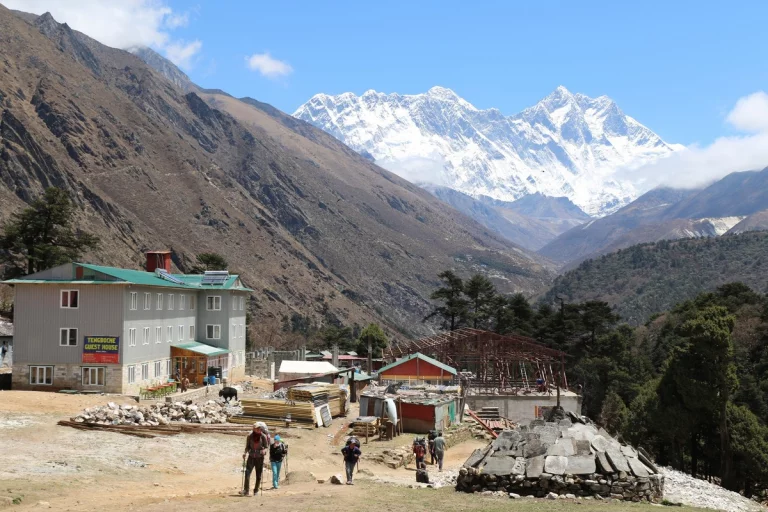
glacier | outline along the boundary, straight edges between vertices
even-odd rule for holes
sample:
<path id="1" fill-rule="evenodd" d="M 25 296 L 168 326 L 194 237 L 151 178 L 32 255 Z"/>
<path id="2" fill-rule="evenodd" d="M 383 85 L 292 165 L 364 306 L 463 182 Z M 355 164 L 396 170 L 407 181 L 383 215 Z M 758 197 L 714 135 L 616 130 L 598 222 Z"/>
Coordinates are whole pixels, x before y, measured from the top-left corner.
<path id="1" fill-rule="evenodd" d="M 380 165 L 415 183 L 431 183 L 449 187 L 474 197 L 485 196 L 504 201 L 512 201 L 536 192 L 555 197 L 565 196 L 590 215 L 598 217 L 611 213 L 637 198 L 640 193 L 631 182 L 617 177 L 617 171 L 628 172 L 684 148 L 680 145 L 666 143 L 655 133 L 626 114 L 607 96 L 592 98 L 582 94 L 574 94 L 561 86 L 537 104 L 511 116 L 506 116 L 497 109 L 480 110 L 448 88 L 434 87 L 425 93 L 412 95 L 388 94 L 370 90 L 359 96 L 352 93 L 336 95 L 317 94 L 295 111 L 294 116 L 324 130 L 363 155 L 369 155 Z"/>

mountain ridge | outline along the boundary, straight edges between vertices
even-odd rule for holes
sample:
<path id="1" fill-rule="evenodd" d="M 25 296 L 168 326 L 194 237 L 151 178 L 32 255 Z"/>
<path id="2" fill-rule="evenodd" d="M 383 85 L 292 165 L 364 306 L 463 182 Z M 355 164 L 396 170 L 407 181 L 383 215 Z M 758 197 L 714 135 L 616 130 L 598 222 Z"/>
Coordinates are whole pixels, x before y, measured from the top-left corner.
<path id="1" fill-rule="evenodd" d="M 505 116 L 497 109 L 480 110 L 448 88 L 437 86 L 417 95 L 387 94 L 369 90 L 359 96 L 349 92 L 338 95 L 317 94 L 297 109 L 293 115 L 327 131 L 357 151 L 372 155 L 376 161 L 415 182 L 429 181 L 442 186 L 447 186 L 474 197 L 483 195 L 499 200 L 512 201 L 537 191 L 550 196 L 566 196 L 589 215 L 603 215 L 616 210 L 636 197 L 635 188 L 612 178 L 612 172 L 621 167 L 642 165 L 678 150 L 680 146 L 665 143 L 660 137 L 627 115 L 607 96 L 590 98 L 582 94 L 573 94 L 562 86 L 535 105 L 511 116 Z"/>

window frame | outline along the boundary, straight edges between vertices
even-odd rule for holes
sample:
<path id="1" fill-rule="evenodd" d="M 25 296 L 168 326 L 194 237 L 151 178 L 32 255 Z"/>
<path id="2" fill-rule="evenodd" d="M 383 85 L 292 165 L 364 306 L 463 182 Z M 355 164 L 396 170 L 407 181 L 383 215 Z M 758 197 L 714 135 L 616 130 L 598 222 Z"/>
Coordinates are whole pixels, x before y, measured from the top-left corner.
<path id="1" fill-rule="evenodd" d="M 190 297 L 190 302 L 189 300 L 190 305 L 189 309 L 191 310 L 195 310 L 196 308 L 196 296 L 195 294 L 191 294 Z"/>
<path id="2" fill-rule="evenodd" d="M 174 294 L 168 294 L 167 303 L 167 311 L 173 311 L 174 309 L 174 303 L 175 299 L 174 298 Z"/>
<path id="3" fill-rule="evenodd" d="M 138 292 L 130 292 L 130 298 L 129 309 L 130 311 L 134 311 L 138 310 Z"/>
<path id="4" fill-rule="evenodd" d="M 129 328 L 128 331 L 128 336 L 129 346 L 131 347 L 135 347 L 136 345 L 136 328 Z"/>
<path id="5" fill-rule="evenodd" d="M 60 309 L 79 309 L 79 289 L 61 289 L 60 292 L 60 296 L 59 305 Z M 76 305 L 72 307 L 72 295 L 73 291 L 76 295 L 75 301 Z M 63 305 L 64 295 L 67 292 L 67 306 Z"/>
<path id="6" fill-rule="evenodd" d="M 135 365 L 131 365 L 127 367 L 127 371 L 128 373 L 127 378 L 128 384 L 133 384 L 136 382 L 135 375 L 135 371 L 136 367 Z"/>
<path id="7" fill-rule="evenodd" d="M 149 345 L 150 343 L 150 327 L 144 327 L 143 330 L 143 336 L 142 345 Z"/>
<path id="8" fill-rule="evenodd" d="M 157 378 L 162 376 L 162 364 L 161 366 L 162 361 L 161 360 L 157 360 L 154 364 L 154 368 L 155 374 L 154 372 L 154 377 Z"/>
<path id="9" fill-rule="evenodd" d="M 191 341 L 195 341 L 196 330 L 195 325 L 194 326 L 193 324 L 189 326 L 189 337 Z"/>
<path id="10" fill-rule="evenodd" d="M 158 311 L 162 311 L 163 309 L 163 293 L 157 293 L 156 302 Z"/>
<path id="11" fill-rule="evenodd" d="M 170 343 L 173 341 L 173 326 L 171 325 L 172 326 L 167 326 L 167 342 Z"/>
<path id="12" fill-rule="evenodd" d="M 179 325 L 178 328 L 178 341 L 184 341 L 184 331 L 185 333 L 184 325 Z"/>
<path id="13" fill-rule="evenodd" d="M 149 366 L 148 362 L 146 362 L 141 364 L 141 375 L 142 379 L 140 380 L 144 381 L 149 379 Z M 146 373 L 146 378 L 145 376 Z"/>
<path id="14" fill-rule="evenodd" d="M 59 329 L 60 332 L 59 337 L 59 347 L 78 347 L 78 328 L 68 327 L 64 327 Z M 62 333 L 67 330 L 67 344 L 62 343 Z M 70 331 L 74 331 L 75 335 L 74 344 L 69 343 L 71 336 Z"/>
<path id="15" fill-rule="evenodd" d="M 54 381 L 54 365 L 29 365 L 29 384 L 37 386 L 52 386 Z M 45 370 L 43 374 L 43 382 L 37 382 L 37 378 L 41 369 Z M 50 383 L 45 382 L 48 372 L 50 372 Z M 35 382 L 33 382 L 33 374 L 35 378 Z"/>
<path id="16" fill-rule="evenodd" d="M 81 385 L 85 386 L 94 387 L 104 387 L 106 384 L 106 367 L 100 366 L 82 366 L 81 369 Z M 96 377 L 96 382 L 95 384 L 91 382 L 91 377 L 92 371 L 95 371 Z M 88 383 L 85 382 L 86 372 L 88 375 Z M 99 383 L 99 373 L 101 373 L 101 383 Z"/>
<path id="17" fill-rule="evenodd" d="M 186 294 L 179 294 L 179 305 L 178 310 L 181 311 L 185 310 L 186 306 Z"/>
<path id="18" fill-rule="evenodd" d="M 171 370 L 172 360 L 170 359 L 165 360 L 166 363 L 165 368 L 165 374 L 163 375 L 170 376 L 171 374 Z"/>
<path id="19" fill-rule="evenodd" d="M 155 339 L 156 339 L 155 343 L 157 344 L 162 343 L 162 326 L 156 326 L 155 329 Z"/>
<path id="20" fill-rule="evenodd" d="M 240 297 L 239 298 L 239 310 L 242 311 L 244 310 L 245 299 L 246 298 L 242 296 Z"/>
<path id="21" fill-rule="evenodd" d="M 209 340 L 220 340 L 221 338 L 221 324 L 206 324 L 206 339 Z M 208 331 L 209 327 L 213 328 L 210 337 Z M 218 336 L 216 336 L 216 328 L 218 328 Z"/>
<path id="22" fill-rule="evenodd" d="M 232 309 L 233 311 L 237 311 L 238 302 L 237 298 L 238 299 L 233 293 L 231 297 Z"/>
<path id="23" fill-rule="evenodd" d="M 222 295 L 206 295 L 206 311 L 221 311 L 221 301 Z M 212 298 L 212 306 L 211 308 L 208 302 Z M 218 308 L 217 306 L 218 301 Z"/>
<path id="24" fill-rule="evenodd" d="M 147 311 L 151 310 L 151 301 L 152 303 L 151 296 L 151 292 L 145 292 L 144 295 L 144 310 Z"/>

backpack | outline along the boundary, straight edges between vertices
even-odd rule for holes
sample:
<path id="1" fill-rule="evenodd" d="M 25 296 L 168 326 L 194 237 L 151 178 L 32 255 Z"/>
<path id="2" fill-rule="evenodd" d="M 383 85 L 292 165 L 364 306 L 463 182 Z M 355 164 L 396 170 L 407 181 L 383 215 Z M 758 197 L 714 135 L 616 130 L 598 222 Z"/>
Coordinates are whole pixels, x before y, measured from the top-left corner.
<path id="1" fill-rule="evenodd" d="M 356 436 L 353 436 L 349 438 L 349 441 L 356 445 L 356 446 L 359 450 L 361 448 L 361 444 L 359 440 Z"/>

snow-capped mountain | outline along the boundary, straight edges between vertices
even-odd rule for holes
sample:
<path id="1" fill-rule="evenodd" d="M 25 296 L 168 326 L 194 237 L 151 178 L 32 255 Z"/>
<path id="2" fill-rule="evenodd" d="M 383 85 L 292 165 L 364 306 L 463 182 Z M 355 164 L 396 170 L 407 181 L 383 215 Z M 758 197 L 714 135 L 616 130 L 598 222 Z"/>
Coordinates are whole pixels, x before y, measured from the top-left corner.
<path id="1" fill-rule="evenodd" d="M 591 98 L 581 94 L 573 94 L 562 86 L 534 106 L 512 116 L 505 116 L 497 109 L 479 110 L 449 89 L 434 87 L 422 95 L 383 94 L 370 90 L 359 96 L 349 93 L 333 96 L 318 94 L 296 110 L 294 116 L 325 130 L 362 154 L 371 156 L 381 165 L 414 182 L 429 182 L 450 187 L 475 197 L 483 195 L 500 200 L 511 201 L 535 192 L 551 196 L 565 196 L 591 215 L 601 216 L 613 211 L 635 199 L 638 193 L 630 183 L 617 181 L 614 174 L 618 168 L 633 168 L 669 154 L 683 146 L 666 143 L 656 134 L 627 115 L 607 96 Z"/>

